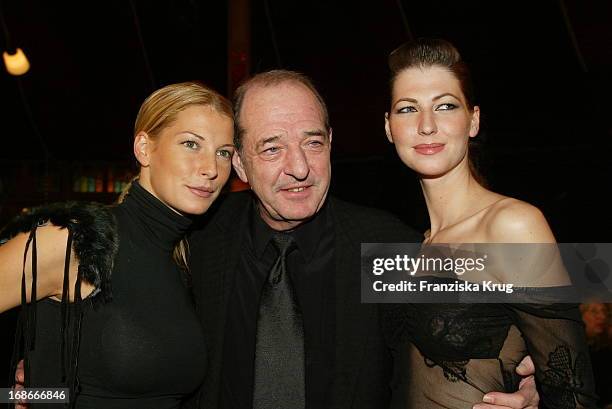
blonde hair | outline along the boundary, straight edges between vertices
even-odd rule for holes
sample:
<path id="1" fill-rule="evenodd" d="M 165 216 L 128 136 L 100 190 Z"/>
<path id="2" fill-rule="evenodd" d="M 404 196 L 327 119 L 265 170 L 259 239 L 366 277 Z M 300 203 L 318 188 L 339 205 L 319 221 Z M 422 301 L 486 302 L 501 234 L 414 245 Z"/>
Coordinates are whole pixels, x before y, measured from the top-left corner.
<path id="1" fill-rule="evenodd" d="M 195 105 L 211 107 L 217 112 L 234 120 L 232 106 L 228 99 L 217 92 L 198 82 L 184 82 L 169 85 L 155 91 L 145 99 L 140 108 L 135 121 L 134 130 L 134 137 L 141 132 L 145 132 L 152 138 L 156 138 L 164 128 L 170 126 L 180 112 L 189 107 Z M 188 251 L 188 243 L 186 239 L 182 239 L 174 248 L 173 257 L 178 266 L 185 271 L 189 270 L 187 262 Z M 121 203 L 129 193 L 132 184 L 139 176 L 135 176 L 128 184 L 119 196 L 117 203 Z"/>
<path id="2" fill-rule="evenodd" d="M 145 100 L 141 106 L 135 121 L 134 132 L 134 137 L 140 132 L 145 132 L 151 137 L 155 137 L 159 135 L 160 131 L 171 124 L 175 119 L 178 113 L 187 108 L 194 105 L 209 106 L 219 113 L 234 119 L 231 103 L 224 97 L 215 91 L 197 82 L 184 82 L 166 86 L 154 92 L 149 96 Z"/>

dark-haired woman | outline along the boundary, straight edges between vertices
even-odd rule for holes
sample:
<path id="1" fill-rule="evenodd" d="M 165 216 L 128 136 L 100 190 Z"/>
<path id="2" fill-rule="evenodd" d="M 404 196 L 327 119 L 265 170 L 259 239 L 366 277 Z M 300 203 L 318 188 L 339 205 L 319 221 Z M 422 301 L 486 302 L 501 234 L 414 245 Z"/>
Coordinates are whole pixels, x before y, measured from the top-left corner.
<path id="1" fill-rule="evenodd" d="M 184 263 L 184 249 L 180 244 L 195 215 L 202 215 L 216 198 L 229 176 L 233 151 L 233 115 L 230 103 L 219 94 L 197 83 L 181 83 L 167 86 L 151 94 L 141 106 L 135 125 L 133 152 L 140 165 L 140 174 L 121 203 L 113 207 L 69 203 L 36 209 L 20 217 L 3 231 L 4 243 L 0 248 L 0 313 L 22 303 L 18 337 L 24 340 L 26 387 L 69 387 L 69 406 L 79 408 L 179 408 L 182 398 L 193 392 L 203 380 L 206 368 L 206 348 L 202 329 L 181 274 Z M 65 406 L 45 403 L 44 408 Z M 15 361 L 21 353 L 17 347 Z"/>
<path id="2" fill-rule="evenodd" d="M 515 391 L 519 380 L 514 374 L 517 365 L 526 354 L 531 355 L 536 367 L 536 380 L 540 390 L 541 408 L 595 408 L 594 384 L 579 311 L 574 304 L 457 304 L 405 304 L 389 306 L 383 310 L 386 334 L 394 356 L 393 408 L 471 408 L 489 392 L 497 390 Z M 391 53 L 389 60 L 392 75 L 390 108 L 385 119 L 386 134 L 395 147 L 401 160 L 418 174 L 430 218 L 430 228 L 425 234 L 425 245 L 445 243 L 555 243 L 555 239 L 542 213 L 532 205 L 491 191 L 482 185 L 470 164 L 469 143 L 479 132 L 480 108 L 475 105 L 467 67 L 454 47 L 446 41 L 425 39 L 403 45 Z M 547 272 L 530 269 L 519 281 L 539 287 L 562 287 L 570 283 L 562 267 Z M 496 276 L 478 277 L 501 282 L 517 282 L 501 268 L 496 270 Z"/>

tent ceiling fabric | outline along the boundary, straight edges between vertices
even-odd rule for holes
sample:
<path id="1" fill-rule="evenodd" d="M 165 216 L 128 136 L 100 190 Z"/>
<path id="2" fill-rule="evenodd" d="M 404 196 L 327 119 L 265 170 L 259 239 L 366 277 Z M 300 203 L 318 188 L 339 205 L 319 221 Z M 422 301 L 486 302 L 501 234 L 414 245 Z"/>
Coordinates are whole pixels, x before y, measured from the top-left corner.
<path id="1" fill-rule="evenodd" d="M 113 2 L 93 1 L 87 3 L 4 0 L 2 9 L 14 43 L 25 50 L 31 63 L 31 71 L 18 80 L 3 71 L 0 76 L 3 147 L 0 158 L 42 159 L 42 150 L 19 97 L 17 81 L 21 81 L 32 115 L 53 159 L 129 159 L 132 123 L 140 103 L 151 90 L 153 81 L 157 86 L 197 78 L 220 90 L 226 91 L 227 29 L 227 5 L 222 2 L 187 0 Z M 558 1 L 534 2 L 402 2 L 406 20 L 415 36 L 442 36 L 456 43 L 473 67 L 488 132 L 499 146 L 516 146 L 518 137 L 521 145 L 573 144 L 576 133 L 586 131 L 609 138 L 610 129 L 596 119 L 605 112 L 603 107 L 568 102 L 586 100 L 603 89 L 611 90 L 607 73 L 612 65 L 612 2 L 564 1 L 588 73 L 583 72 L 574 52 Z M 334 151 L 339 156 L 365 156 L 384 153 L 387 148 L 381 124 L 387 101 L 386 54 L 407 37 L 397 1 L 363 2 L 292 2 L 268 0 L 269 16 L 263 0 L 252 0 L 252 69 L 258 71 L 277 67 L 278 54 L 285 68 L 300 70 L 313 77 L 329 103 L 334 129 Z M 148 72 L 132 11 L 136 11 L 152 76 Z M 275 32 L 276 50 L 270 35 Z"/>

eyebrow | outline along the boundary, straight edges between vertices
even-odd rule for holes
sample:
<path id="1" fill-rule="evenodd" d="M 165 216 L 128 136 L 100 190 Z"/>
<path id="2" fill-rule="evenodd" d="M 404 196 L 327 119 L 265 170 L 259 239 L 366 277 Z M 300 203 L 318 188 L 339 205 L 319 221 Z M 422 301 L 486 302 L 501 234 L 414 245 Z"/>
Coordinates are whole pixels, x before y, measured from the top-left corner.
<path id="1" fill-rule="evenodd" d="M 308 130 L 303 133 L 307 136 L 322 136 L 326 138 L 328 137 L 328 132 L 325 131 L 321 129 L 316 129 L 312 130 Z"/>
<path id="2" fill-rule="evenodd" d="M 453 94 L 449 92 L 447 92 L 439 95 L 433 98 L 434 101 L 442 98 L 446 96 L 450 96 L 458 100 L 460 100 L 460 98 Z"/>
<path id="3" fill-rule="evenodd" d="M 259 141 L 257 145 L 260 146 L 270 143 L 278 141 L 280 139 L 280 135 L 276 135 L 264 139 L 260 141 Z"/>
<path id="4" fill-rule="evenodd" d="M 460 98 L 455 95 L 451 93 L 447 92 L 436 96 L 432 98 L 432 102 L 440 99 L 446 96 L 450 96 L 460 101 Z M 418 101 L 413 98 L 405 97 L 397 100 L 394 104 L 395 105 L 400 102 L 408 102 L 418 104 Z"/>
<path id="5" fill-rule="evenodd" d="M 181 134 L 186 133 L 190 134 L 202 140 L 204 140 L 206 139 L 202 136 L 195 133 L 191 131 L 182 131 L 178 133 L 177 134 L 177 135 Z"/>
<path id="6" fill-rule="evenodd" d="M 328 137 L 328 133 L 321 129 L 314 129 L 312 130 L 308 130 L 303 132 L 304 135 L 308 137 L 311 136 L 322 136 L 326 138 Z M 280 138 L 281 140 L 281 135 L 275 135 L 270 137 L 269 137 L 262 140 L 258 142 L 257 146 L 261 146 L 270 143 L 277 142 Z"/>
<path id="7" fill-rule="evenodd" d="M 418 103 L 418 101 L 417 100 L 412 98 L 405 97 L 397 100 L 393 105 L 395 105 L 400 102 L 405 102 Z"/>

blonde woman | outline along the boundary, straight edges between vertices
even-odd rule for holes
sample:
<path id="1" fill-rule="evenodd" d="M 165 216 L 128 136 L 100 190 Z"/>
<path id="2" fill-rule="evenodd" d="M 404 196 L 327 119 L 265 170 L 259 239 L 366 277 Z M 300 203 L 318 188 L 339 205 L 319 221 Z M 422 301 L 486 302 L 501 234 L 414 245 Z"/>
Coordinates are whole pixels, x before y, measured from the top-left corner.
<path id="1" fill-rule="evenodd" d="M 184 247 L 180 244 L 195 215 L 202 215 L 217 197 L 229 176 L 233 151 L 233 116 L 230 103 L 216 92 L 198 83 L 181 83 L 164 87 L 151 94 L 142 105 L 135 122 L 133 151 L 141 171 L 121 203 L 112 207 L 89 204 L 67 203 L 36 209 L 16 220 L 3 231 L 4 243 L 0 248 L 0 312 L 23 304 L 16 344 L 24 346 L 15 350 L 15 361 L 22 352 L 25 358 L 26 387 L 69 387 L 69 406 L 77 408 L 178 408 L 183 397 L 193 392 L 203 380 L 206 367 L 206 346 L 199 320 L 194 311 L 185 279 Z"/>

